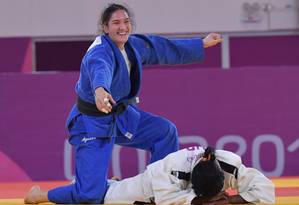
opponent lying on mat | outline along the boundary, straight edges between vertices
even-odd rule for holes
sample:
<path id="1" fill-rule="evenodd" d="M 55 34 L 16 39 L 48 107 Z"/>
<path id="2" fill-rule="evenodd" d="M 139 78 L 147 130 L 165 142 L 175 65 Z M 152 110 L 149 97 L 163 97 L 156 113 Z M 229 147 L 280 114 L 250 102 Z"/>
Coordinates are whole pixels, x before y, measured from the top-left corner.
<path id="1" fill-rule="evenodd" d="M 105 199 L 105 204 L 127 203 L 131 204 L 136 201 L 160 204 L 211 204 L 215 205 L 219 204 L 240 203 L 275 203 L 275 197 L 274 186 L 272 182 L 256 169 L 248 168 L 243 165 L 239 156 L 231 152 L 222 150 L 215 151 L 210 147 L 204 150 L 202 147 L 192 147 L 175 152 L 169 155 L 163 159 L 148 165 L 146 170 L 142 173 L 136 176 L 119 181 L 112 181 L 106 194 Z M 25 203 L 38 203 L 47 201 L 47 193 L 42 191 L 36 186 L 30 191 L 25 199 Z M 224 191 L 229 188 L 236 189 L 238 195 L 228 196 Z"/>

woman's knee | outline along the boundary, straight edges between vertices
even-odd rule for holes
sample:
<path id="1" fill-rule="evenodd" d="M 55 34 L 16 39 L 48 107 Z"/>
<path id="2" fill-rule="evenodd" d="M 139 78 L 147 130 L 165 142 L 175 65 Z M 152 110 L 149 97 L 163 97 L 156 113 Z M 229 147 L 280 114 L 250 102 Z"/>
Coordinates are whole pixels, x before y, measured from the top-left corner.
<path id="1" fill-rule="evenodd" d="M 83 192 L 85 191 L 78 190 L 75 192 L 73 197 L 75 198 L 76 203 L 80 203 L 81 204 L 85 203 L 90 204 L 99 204 L 103 203 L 104 199 L 105 191 L 97 190 L 93 189 L 88 192 Z"/>
<path id="2" fill-rule="evenodd" d="M 72 193 L 74 200 L 77 203 L 99 204 L 104 202 L 104 199 L 107 189 L 106 183 L 101 183 L 100 184 L 101 180 L 97 180 L 89 179 L 86 181 L 90 181 L 90 183 L 86 183 L 86 182 L 83 184 L 76 181 L 75 182 L 73 185 Z"/>

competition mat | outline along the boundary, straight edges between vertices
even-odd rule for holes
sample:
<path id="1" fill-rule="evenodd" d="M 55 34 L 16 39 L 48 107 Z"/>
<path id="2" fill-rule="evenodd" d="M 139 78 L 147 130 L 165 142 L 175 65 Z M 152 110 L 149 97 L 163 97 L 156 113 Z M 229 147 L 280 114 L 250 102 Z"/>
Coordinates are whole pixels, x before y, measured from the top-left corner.
<path id="1" fill-rule="evenodd" d="M 0 183 L 0 205 L 23 205 L 23 198 L 26 194 L 30 187 L 37 184 L 41 186 L 42 190 L 47 190 L 59 186 L 68 184 L 70 182 L 62 181 L 53 181 L 49 182 L 27 182 L 5 183 Z M 282 177 L 278 178 L 272 178 L 273 183 L 274 182 L 276 190 L 276 205 L 299 205 L 299 177 Z M 44 205 L 51 204 L 53 203 L 42 203 Z"/>

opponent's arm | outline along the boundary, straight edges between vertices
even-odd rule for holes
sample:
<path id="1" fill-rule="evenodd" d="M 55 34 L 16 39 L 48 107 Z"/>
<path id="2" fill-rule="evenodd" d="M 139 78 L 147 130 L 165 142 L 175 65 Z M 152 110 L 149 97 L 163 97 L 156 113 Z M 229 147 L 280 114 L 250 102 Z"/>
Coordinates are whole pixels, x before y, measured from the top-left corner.
<path id="1" fill-rule="evenodd" d="M 250 203 L 245 200 L 239 195 L 237 195 L 229 196 L 226 192 L 222 192 L 215 196 L 210 198 L 196 197 L 191 201 L 191 204 L 194 205 L 216 205 L 233 204 L 245 204 Z"/>
<path id="2" fill-rule="evenodd" d="M 243 204 L 250 203 L 244 199 L 239 195 L 231 195 L 233 196 L 229 196 L 228 199 L 228 203 L 231 204 Z"/>

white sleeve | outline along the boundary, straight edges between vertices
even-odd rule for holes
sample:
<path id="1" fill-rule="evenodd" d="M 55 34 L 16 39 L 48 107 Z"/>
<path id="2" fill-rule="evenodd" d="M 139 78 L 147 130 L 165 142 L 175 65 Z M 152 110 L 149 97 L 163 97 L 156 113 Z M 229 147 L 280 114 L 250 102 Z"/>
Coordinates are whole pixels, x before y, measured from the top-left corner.
<path id="1" fill-rule="evenodd" d="M 154 175 L 156 176 L 152 178 L 152 185 L 155 199 L 155 203 L 161 205 L 190 205 L 192 200 L 196 196 L 192 189 L 184 189 L 186 190 L 181 189 L 177 180 L 179 180 L 177 178 L 171 175 L 166 173 L 161 172 Z"/>
<path id="2" fill-rule="evenodd" d="M 240 196 L 244 199 L 249 202 L 256 203 L 275 203 L 275 190 L 274 185 L 271 180 L 264 176 L 261 172 L 256 169 L 252 168 L 248 168 L 246 167 L 242 164 L 239 168 L 238 173 L 238 191 Z"/>

